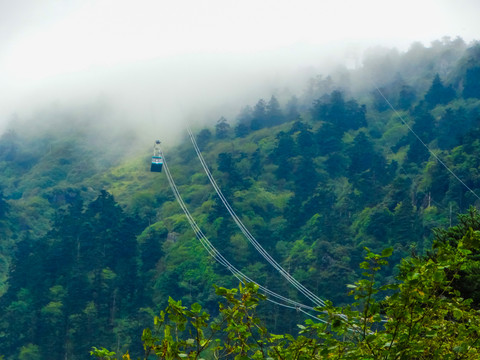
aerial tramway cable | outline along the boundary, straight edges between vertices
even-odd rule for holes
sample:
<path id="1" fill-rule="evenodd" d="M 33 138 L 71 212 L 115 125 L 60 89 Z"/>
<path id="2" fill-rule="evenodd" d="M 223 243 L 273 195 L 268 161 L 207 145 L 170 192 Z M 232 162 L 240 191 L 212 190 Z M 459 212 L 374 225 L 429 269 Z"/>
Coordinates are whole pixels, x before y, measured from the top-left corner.
<path id="1" fill-rule="evenodd" d="M 314 307 L 308 306 L 280 295 L 257 283 L 244 274 L 225 259 L 221 253 L 214 247 L 199 227 L 191 215 L 181 196 L 170 172 L 166 161 L 163 152 L 160 151 L 163 161 L 163 167 L 170 186 L 178 203 L 185 214 L 197 238 L 206 250 L 217 262 L 225 267 L 242 283 L 249 282 L 256 284 L 262 292 L 278 300 L 277 302 L 267 297 L 267 300 L 277 305 L 288 308 L 298 310 L 311 317 L 326 323 L 326 321 L 311 314 L 307 311 L 317 311 Z"/>
<path id="2" fill-rule="evenodd" d="M 223 194 L 212 175 L 202 155 L 191 129 L 187 127 L 190 138 L 198 157 L 206 174 L 220 199 L 235 222 L 244 235 L 259 253 L 288 281 L 301 293 L 316 305 L 321 307 L 325 306 L 325 302 L 309 290 L 299 282 L 291 275 L 279 264 L 272 258 L 270 254 L 266 251 L 249 231 L 237 215 Z"/>

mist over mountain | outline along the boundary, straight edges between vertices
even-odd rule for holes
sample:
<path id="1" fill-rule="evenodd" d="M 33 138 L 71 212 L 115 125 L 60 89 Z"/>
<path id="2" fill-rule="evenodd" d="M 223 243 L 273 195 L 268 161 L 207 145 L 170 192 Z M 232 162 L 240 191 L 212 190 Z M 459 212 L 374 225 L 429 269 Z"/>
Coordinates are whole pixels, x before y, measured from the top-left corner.
<path id="1" fill-rule="evenodd" d="M 197 121 L 211 122 L 223 115 L 230 119 L 245 105 L 274 94 L 280 99 L 299 94 L 305 87 L 305 81 L 319 74 L 326 75 L 362 66 L 372 52 L 406 52 L 414 41 L 418 41 L 420 56 L 422 44 L 427 47 L 444 36 L 454 39 L 460 35 L 467 44 L 474 40 L 478 24 L 473 16 L 479 8 L 475 1 L 465 0 L 461 6 L 453 6 L 449 1 L 431 2 L 419 4 L 410 0 L 402 6 L 389 7 L 377 0 L 360 5 L 350 1 L 321 3 L 305 0 L 293 7 L 287 2 L 257 4 L 249 1 L 241 5 L 215 0 L 200 4 L 186 0 L 178 3 L 145 0 L 136 6 L 122 1 L 113 6 L 107 0 L 89 4 L 74 0 L 64 4 L 49 0 L 44 5 L 21 1 L 14 4 L 3 4 L 1 27 L 3 36 L 0 45 L 0 79 L 2 98 L 0 106 L 0 132 L 14 116 L 24 119 L 54 103 L 65 108 L 90 107 L 99 101 L 106 101 L 117 113 L 118 122 L 133 123 L 139 133 L 150 133 L 152 127 L 161 127 L 162 134 L 177 135 L 180 127 L 172 126 L 192 117 Z M 358 86 L 385 78 L 374 63 L 370 73 L 358 82 Z M 409 4 L 416 8 L 411 12 Z M 393 62 L 386 70 L 392 70 Z"/>

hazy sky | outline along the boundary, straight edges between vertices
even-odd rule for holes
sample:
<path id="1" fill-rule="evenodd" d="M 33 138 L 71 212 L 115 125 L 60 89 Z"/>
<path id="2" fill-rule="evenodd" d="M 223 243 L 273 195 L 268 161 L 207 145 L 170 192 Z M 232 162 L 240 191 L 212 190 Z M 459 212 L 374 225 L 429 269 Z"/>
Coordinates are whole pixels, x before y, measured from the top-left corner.
<path id="1" fill-rule="evenodd" d="M 133 113 L 148 104 L 157 117 L 167 113 L 169 118 L 186 114 L 196 107 L 211 106 L 215 101 L 228 102 L 249 86 L 256 87 L 251 79 L 260 79 L 260 74 L 271 80 L 287 66 L 293 69 L 318 65 L 320 56 L 328 59 L 330 53 L 346 57 L 358 56 L 362 48 L 375 45 L 394 46 L 405 51 L 414 40 L 427 44 L 444 36 L 461 37 L 467 42 L 480 39 L 480 0 L 474 0 L 180 0 L 139 0 L 133 1 L 111 0 L 0 0 L 0 124 L 6 122 L 13 112 L 21 114 L 49 102 L 87 101 L 99 96 L 119 100 L 125 111 Z M 347 44 L 353 50 L 345 51 Z"/>

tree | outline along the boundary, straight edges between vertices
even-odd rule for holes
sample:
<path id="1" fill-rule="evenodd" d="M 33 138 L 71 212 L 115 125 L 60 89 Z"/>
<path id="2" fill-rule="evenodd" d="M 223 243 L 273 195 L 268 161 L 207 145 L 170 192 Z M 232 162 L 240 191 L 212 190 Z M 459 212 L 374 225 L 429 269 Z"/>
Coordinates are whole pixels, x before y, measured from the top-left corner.
<path id="1" fill-rule="evenodd" d="M 410 199 L 406 199 L 398 204 L 397 205 L 394 210 L 393 222 L 391 226 L 392 234 L 394 234 L 394 239 L 392 239 L 392 243 L 397 243 L 403 245 L 405 245 L 415 237 L 418 241 L 419 236 L 418 231 L 419 231 L 416 220 L 417 218 L 416 210 L 411 203 Z"/>
<path id="2" fill-rule="evenodd" d="M 331 93 L 328 97 L 316 100 L 311 110 L 312 118 L 317 121 L 321 120 L 326 121 L 337 127 L 343 132 L 351 129 L 355 130 L 366 125 L 366 109 L 365 105 L 360 105 L 354 100 L 345 101 L 343 93 L 337 90 Z"/>
<path id="3" fill-rule="evenodd" d="M 201 148 L 204 148 L 211 139 L 212 135 L 210 130 L 208 129 L 202 129 L 198 134 L 196 138 L 196 140 L 198 144 Z"/>
<path id="4" fill-rule="evenodd" d="M 306 129 L 299 131 L 296 141 L 298 150 L 301 155 L 308 157 L 315 157 L 317 154 L 317 144 L 314 138 L 314 133 Z"/>
<path id="5" fill-rule="evenodd" d="M 248 135 L 250 131 L 250 129 L 246 124 L 242 123 L 238 123 L 234 129 L 236 138 L 237 137 L 242 138 Z"/>
<path id="6" fill-rule="evenodd" d="M 461 137 L 468 129 L 467 118 L 465 110 L 460 106 L 456 111 L 449 106 L 438 120 L 437 129 L 437 133 L 438 145 L 440 149 L 450 149 L 460 144 Z"/>
<path id="7" fill-rule="evenodd" d="M 386 161 L 384 157 L 376 151 L 371 141 L 362 130 L 354 139 L 348 153 L 350 159 L 349 174 L 353 184 L 361 193 L 362 200 L 361 202 L 367 206 L 373 206 L 382 195 L 382 187 L 390 178 L 387 170 Z"/>
<path id="8" fill-rule="evenodd" d="M 419 164 L 420 163 L 427 160 L 429 156 L 429 151 L 422 143 L 428 144 L 433 140 L 436 135 L 435 128 L 435 120 L 429 111 L 426 103 L 422 102 L 414 108 L 413 114 L 415 118 L 415 122 L 412 127 L 413 132 L 409 132 L 407 136 L 407 141 L 410 145 L 407 155 L 408 160 Z M 422 140 L 420 141 L 417 137 L 418 136 Z M 413 135 L 414 132 L 417 136 Z"/>
<path id="9" fill-rule="evenodd" d="M 276 135 L 277 142 L 275 147 L 272 152 L 271 156 L 274 163 L 280 165 L 284 164 L 286 160 L 297 155 L 296 146 L 293 137 L 289 134 L 282 131 Z"/>
<path id="10" fill-rule="evenodd" d="M 385 101 L 384 96 L 388 99 L 392 98 L 392 94 L 389 94 L 388 89 L 384 87 L 380 87 L 378 92 L 377 88 L 371 92 L 373 99 L 373 105 L 376 110 L 380 112 L 381 112 L 385 111 L 389 109 L 389 105 L 387 101 Z"/>
<path id="11" fill-rule="evenodd" d="M 341 118 L 345 112 L 345 101 L 342 92 L 336 90 L 329 95 L 321 98 L 314 101 L 313 106 L 311 109 L 312 118 L 317 121 L 323 120 L 331 123 L 337 125 Z"/>
<path id="12" fill-rule="evenodd" d="M 229 184 L 228 188 L 234 188 L 238 186 L 241 186 L 244 182 L 243 178 L 238 169 L 236 165 L 238 159 L 234 159 L 230 153 L 219 153 L 217 161 L 218 166 L 218 170 L 226 174 L 226 178 L 228 179 Z M 225 190 L 228 194 L 232 190 Z"/>
<path id="13" fill-rule="evenodd" d="M 315 135 L 315 137 L 317 140 L 319 151 L 319 155 L 325 155 L 330 154 L 334 152 L 340 151 L 344 145 L 342 139 L 342 131 L 337 127 L 330 123 L 325 123 L 318 130 Z"/>
<path id="14" fill-rule="evenodd" d="M 280 105 L 276 97 L 272 95 L 266 107 L 266 125 L 269 126 L 273 126 L 281 124 L 284 120 L 284 115 L 280 107 Z"/>
<path id="15" fill-rule="evenodd" d="M 319 178 L 316 168 L 315 164 L 311 158 L 307 157 L 301 156 L 298 164 L 293 171 L 293 179 L 294 183 L 295 195 L 301 198 L 301 199 L 305 199 L 313 193 L 317 185 Z"/>
<path id="16" fill-rule="evenodd" d="M 228 123 L 226 118 L 222 116 L 217 122 L 216 129 L 216 138 L 219 139 L 223 139 L 227 138 L 230 130 L 230 126 Z"/>
<path id="17" fill-rule="evenodd" d="M 399 95 L 398 104 L 398 108 L 402 110 L 406 110 L 410 108 L 412 106 L 416 99 L 416 94 L 414 88 L 408 85 L 403 85 L 400 91 Z"/>
<path id="18" fill-rule="evenodd" d="M 434 78 L 431 86 L 425 96 L 425 100 L 429 107 L 432 108 L 439 104 L 446 104 L 452 100 L 453 100 L 455 96 L 455 92 L 452 86 L 444 86 L 442 82 L 438 73 L 437 73 Z"/>
<path id="19" fill-rule="evenodd" d="M 289 168 L 291 167 L 290 159 L 297 155 L 297 149 L 294 140 L 291 135 L 281 131 L 276 135 L 277 143 L 270 156 L 274 164 L 278 165 L 276 173 L 277 178 L 288 179 L 291 177 L 291 172 Z"/>
<path id="20" fill-rule="evenodd" d="M 252 118 L 250 126 L 252 130 L 258 130 L 263 128 L 268 125 L 267 124 L 267 105 L 265 101 L 266 100 L 260 99 L 254 107 L 252 114 Z"/>
<path id="21" fill-rule="evenodd" d="M 373 144 L 371 141 L 362 130 L 354 139 L 352 144 L 348 152 L 348 154 L 351 160 L 351 164 L 349 170 L 351 174 L 357 174 L 372 168 L 375 155 Z"/>

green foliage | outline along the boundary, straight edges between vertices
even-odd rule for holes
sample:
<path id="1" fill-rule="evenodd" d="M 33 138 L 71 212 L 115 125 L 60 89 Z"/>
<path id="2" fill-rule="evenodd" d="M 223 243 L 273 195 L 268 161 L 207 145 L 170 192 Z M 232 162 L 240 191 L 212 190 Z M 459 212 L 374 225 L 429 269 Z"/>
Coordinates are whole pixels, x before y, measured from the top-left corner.
<path id="1" fill-rule="evenodd" d="M 98 349 L 95 347 L 94 346 L 90 352 L 90 355 L 95 357 L 101 360 L 114 360 L 116 359 L 115 354 L 115 352 L 110 351 L 102 347 L 103 348 Z"/>
<path id="2" fill-rule="evenodd" d="M 219 139 L 223 139 L 227 138 L 230 130 L 230 126 L 227 121 L 228 120 L 223 117 L 222 117 L 217 121 L 216 130 L 216 137 Z"/>
<path id="3" fill-rule="evenodd" d="M 27 344 L 29 345 L 22 346 L 18 355 L 18 359 L 21 360 L 41 360 L 42 358 L 39 346 L 32 344 Z"/>
<path id="4" fill-rule="evenodd" d="M 471 300 L 464 299 L 452 285 L 454 280 L 460 278 L 460 273 L 471 266 L 470 256 L 471 251 L 464 245 L 470 243 L 469 237 L 465 237 L 454 247 L 445 242 L 438 246 L 435 258 L 411 258 L 403 261 L 395 283 L 382 285 L 377 282 L 377 276 L 382 267 L 388 265 L 387 258 L 392 255 L 393 248 L 386 248 L 378 255 L 366 248 L 367 253 L 360 267 L 363 271 L 363 278 L 348 286 L 355 302 L 343 308 L 333 307 L 330 303 L 321 309 L 316 321 L 308 319 L 295 336 L 287 334 L 277 335 L 269 332 L 261 322 L 255 311 L 260 302 L 266 299 L 253 284 L 240 285 L 239 290 L 216 287 L 216 293 L 224 298 L 219 307 L 219 317 L 210 321 L 210 315 L 197 303 L 188 308 L 170 298 L 168 307 L 154 318 L 154 328 L 143 330 L 142 340 L 145 352 L 144 359 L 154 354 L 156 359 L 196 359 L 211 356 L 216 359 L 226 358 L 243 359 L 322 359 L 326 358 L 359 359 L 477 359 L 480 354 L 480 313 L 471 307 Z"/>

